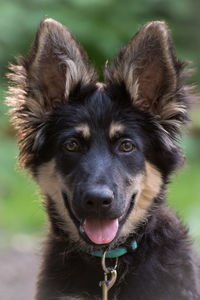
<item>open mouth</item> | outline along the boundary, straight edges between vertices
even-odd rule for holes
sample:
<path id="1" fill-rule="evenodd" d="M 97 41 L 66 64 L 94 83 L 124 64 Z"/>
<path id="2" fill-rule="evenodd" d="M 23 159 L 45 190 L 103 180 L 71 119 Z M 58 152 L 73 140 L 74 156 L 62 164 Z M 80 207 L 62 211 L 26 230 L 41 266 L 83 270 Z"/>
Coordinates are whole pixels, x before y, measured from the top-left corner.
<path id="1" fill-rule="evenodd" d="M 77 219 L 73 213 L 67 200 L 67 197 L 65 193 L 63 193 L 64 201 L 65 199 L 65 204 L 70 214 L 70 216 L 74 222 L 78 229 L 83 239 L 88 243 L 95 245 L 107 245 L 117 238 L 122 227 L 128 218 L 134 206 L 135 201 L 136 193 L 132 196 L 130 203 L 127 210 L 126 209 L 125 213 L 118 218 L 110 219 L 96 218 L 92 219 L 92 218 L 85 219 L 81 221 Z"/>

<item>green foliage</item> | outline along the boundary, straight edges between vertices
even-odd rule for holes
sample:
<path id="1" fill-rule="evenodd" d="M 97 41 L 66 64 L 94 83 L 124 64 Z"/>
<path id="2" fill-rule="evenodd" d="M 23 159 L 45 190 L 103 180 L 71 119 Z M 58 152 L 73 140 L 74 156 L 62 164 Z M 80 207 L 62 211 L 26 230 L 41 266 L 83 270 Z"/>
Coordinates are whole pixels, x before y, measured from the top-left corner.
<path id="1" fill-rule="evenodd" d="M 0 136 L 1 141 L 0 154 L 0 223 L 0 228 L 5 231 L 24 232 L 34 232 L 39 230 L 44 221 L 43 211 L 38 200 L 40 195 L 36 192 L 36 188 L 32 181 L 27 176 L 24 172 L 20 172 L 16 170 L 16 163 L 17 149 L 16 142 L 12 139 L 5 138 L 2 136 Z"/>
<path id="2" fill-rule="evenodd" d="M 83 0 L 59 0 L 55 1 L 51 0 L 1 0 L 0 5 L 0 26 L 1 30 L 0 43 L 0 55 L 1 75 L 6 71 L 7 61 L 12 61 L 14 56 L 20 53 L 26 53 L 38 25 L 41 20 L 45 17 L 53 17 L 67 26 L 84 46 L 88 52 L 91 60 L 95 62 L 100 71 L 107 59 L 111 59 L 115 53 L 116 54 L 120 47 L 126 43 L 143 23 L 157 19 L 163 19 L 167 21 L 171 29 L 179 55 L 184 59 L 188 59 L 194 61 L 195 66 L 200 66 L 199 54 L 198 51 L 200 44 L 199 31 L 200 21 L 199 17 L 200 5 L 199 0 L 142 0 Z M 197 74 L 197 80 L 200 74 Z"/>
<path id="3" fill-rule="evenodd" d="M 199 236 L 200 228 L 200 224 L 199 220 L 200 212 L 200 194 L 199 190 L 200 180 L 200 155 L 199 157 L 200 149 L 200 139 L 196 139 L 193 137 L 185 137 L 183 147 L 184 147 L 187 159 L 184 168 L 180 170 L 177 174 L 172 177 L 171 183 L 169 186 L 169 205 L 174 208 L 174 209 L 182 219 L 189 228 L 191 234 L 196 242 L 200 250 L 200 234 Z"/>

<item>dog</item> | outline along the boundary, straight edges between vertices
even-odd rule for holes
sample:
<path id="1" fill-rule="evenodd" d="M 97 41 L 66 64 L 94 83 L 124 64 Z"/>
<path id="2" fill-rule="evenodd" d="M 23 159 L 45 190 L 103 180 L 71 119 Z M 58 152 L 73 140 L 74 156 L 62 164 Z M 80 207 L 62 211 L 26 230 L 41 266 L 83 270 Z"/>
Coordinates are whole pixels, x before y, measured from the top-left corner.
<path id="1" fill-rule="evenodd" d="M 17 58 L 17 65 L 10 65 L 10 72 L 8 76 L 12 82 L 7 99 L 13 124 L 17 131 L 20 152 L 19 157 L 20 164 L 28 170 L 41 188 L 49 221 L 49 230 L 36 292 L 35 300 L 101 299 L 102 289 L 99 284 L 104 287 L 104 292 L 109 291 L 109 299 L 128 300 L 200 300 L 200 270 L 186 229 L 178 218 L 167 205 L 165 199 L 171 174 L 183 164 L 184 157 L 177 142 L 184 124 L 189 120 L 188 113 L 191 103 L 195 97 L 193 87 L 184 83 L 189 74 L 186 63 L 177 59 L 167 25 L 164 21 L 156 21 L 145 24 L 114 59 L 111 64 L 106 64 L 103 83 L 98 82 L 94 68 L 90 64 L 86 54 L 67 28 L 53 19 L 44 19 L 39 26 L 35 39 L 27 56 Z"/>

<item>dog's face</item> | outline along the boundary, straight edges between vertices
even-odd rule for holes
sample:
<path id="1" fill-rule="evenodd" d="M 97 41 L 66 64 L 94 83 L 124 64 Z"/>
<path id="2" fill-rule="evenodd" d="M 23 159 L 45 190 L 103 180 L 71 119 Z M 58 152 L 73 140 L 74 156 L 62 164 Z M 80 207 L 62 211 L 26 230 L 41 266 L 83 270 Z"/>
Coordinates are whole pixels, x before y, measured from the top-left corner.
<path id="1" fill-rule="evenodd" d="M 162 22 L 149 23 L 141 29 L 114 61 L 113 65 L 105 70 L 105 84 L 97 84 L 95 72 L 88 64 L 86 55 L 65 27 L 52 20 L 46 20 L 41 23 L 33 46 L 27 58 L 20 62 L 20 66 L 12 67 L 16 74 L 9 76 L 19 84 L 18 90 L 11 90 L 15 95 L 15 103 L 14 120 L 19 132 L 21 143 L 21 159 L 32 172 L 47 199 L 47 207 L 53 227 L 68 233 L 73 241 L 81 241 L 83 245 L 112 245 L 134 232 L 139 224 L 145 221 L 171 171 L 175 168 L 180 159 L 180 151 L 173 140 L 187 117 L 186 89 L 181 86 L 183 65 L 175 57 L 166 25 Z"/>
<path id="2" fill-rule="evenodd" d="M 56 110 L 52 115 L 46 129 L 46 136 L 50 136 L 42 148 L 39 154 L 39 159 L 43 161 L 48 153 L 50 162 L 44 164 L 47 169 L 45 172 L 45 182 L 50 172 L 47 166 L 54 161 L 54 173 L 60 179 L 60 183 L 56 183 L 57 188 L 59 188 L 61 195 L 61 203 L 56 202 L 56 205 L 62 206 L 62 210 L 67 210 L 71 219 L 79 232 L 86 241 L 91 241 L 96 244 L 105 244 L 109 243 L 120 234 L 120 230 L 130 215 L 141 192 L 143 179 L 146 171 L 144 149 L 148 145 L 142 138 L 142 129 L 138 123 L 140 120 L 142 124 L 143 119 L 141 115 L 129 107 L 125 108 L 114 105 L 104 91 L 98 89 L 81 105 L 69 105 L 63 106 Z M 51 186 L 54 185 L 54 180 L 49 179 L 48 191 L 44 191 L 55 203 L 56 197 L 51 190 Z M 39 184 L 43 185 L 43 163 L 36 170 Z M 157 184 L 159 189 L 161 180 L 158 174 Z"/>
<path id="3" fill-rule="evenodd" d="M 59 211 L 57 218 L 61 224 L 65 224 L 67 230 L 73 233 L 73 238 L 78 241 L 81 236 L 87 243 L 99 245 L 108 244 L 128 235 L 139 221 L 143 221 L 146 216 L 146 210 L 151 206 L 153 198 L 158 194 L 162 181 L 161 174 L 155 166 L 146 160 L 146 151 L 150 152 L 150 138 L 142 127 L 145 123 L 149 130 L 154 128 L 150 121 L 140 112 L 128 105 L 126 106 L 117 104 L 110 99 L 103 88 L 94 90 L 80 104 L 76 103 L 81 94 L 77 94 L 77 100 L 73 95 L 73 104 L 64 105 L 56 109 L 51 115 L 43 133 L 46 140 L 41 147 L 35 159 L 35 177 L 44 192 L 50 199 L 55 209 Z"/>
<path id="4" fill-rule="evenodd" d="M 137 124 L 135 124 L 136 129 L 130 128 L 121 122 L 118 115 L 115 120 L 111 117 L 118 113 L 112 108 L 108 97 L 102 96 L 103 93 L 97 91 L 94 96 L 89 99 L 89 106 L 81 109 L 78 107 L 76 112 L 73 114 L 74 120 L 78 119 L 78 122 L 66 124 L 65 120 L 71 113 L 70 107 L 66 107 L 66 116 L 63 112 L 65 108 L 62 108 L 62 116 L 56 115 L 54 120 L 60 119 L 63 128 L 57 132 L 56 139 L 53 143 L 57 144 L 57 138 L 59 138 L 59 144 L 58 148 L 55 152 L 55 158 L 57 169 L 63 182 L 62 191 L 63 199 L 72 219 L 83 237 L 89 239 L 96 244 L 103 244 L 110 243 L 115 237 L 119 231 L 122 224 L 133 209 L 135 198 L 139 191 L 139 182 L 144 170 L 144 156 L 142 152 L 142 144 L 137 133 Z M 84 114 L 81 110 L 85 108 Z"/>

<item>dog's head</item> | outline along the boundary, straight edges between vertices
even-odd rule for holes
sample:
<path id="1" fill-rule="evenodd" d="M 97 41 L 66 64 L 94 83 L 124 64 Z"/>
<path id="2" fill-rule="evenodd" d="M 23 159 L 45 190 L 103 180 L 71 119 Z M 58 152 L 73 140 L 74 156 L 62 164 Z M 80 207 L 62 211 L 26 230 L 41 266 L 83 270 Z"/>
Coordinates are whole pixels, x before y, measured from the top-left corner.
<path id="1" fill-rule="evenodd" d="M 13 72 L 9 76 L 18 86 L 9 88 L 11 95 L 7 101 L 15 108 L 11 111 L 14 124 L 18 131 L 21 161 L 32 173 L 46 197 L 47 207 L 54 230 L 69 234 L 73 241 L 82 241 L 82 244 L 110 245 L 126 237 L 136 229 L 138 225 L 145 221 L 154 203 L 158 204 L 159 195 L 170 174 L 180 163 L 182 156 L 179 148 L 176 144 L 176 139 L 182 125 L 188 119 L 187 112 L 190 95 L 190 88 L 182 85 L 185 78 L 184 65 L 175 56 L 167 25 L 163 22 L 153 22 L 144 26 L 114 60 L 112 66 L 106 66 L 104 84 L 98 83 L 94 70 L 88 63 L 87 56 L 66 28 L 54 20 L 48 19 L 41 23 L 29 55 L 25 58 L 19 58 L 19 66 L 10 66 Z"/>

